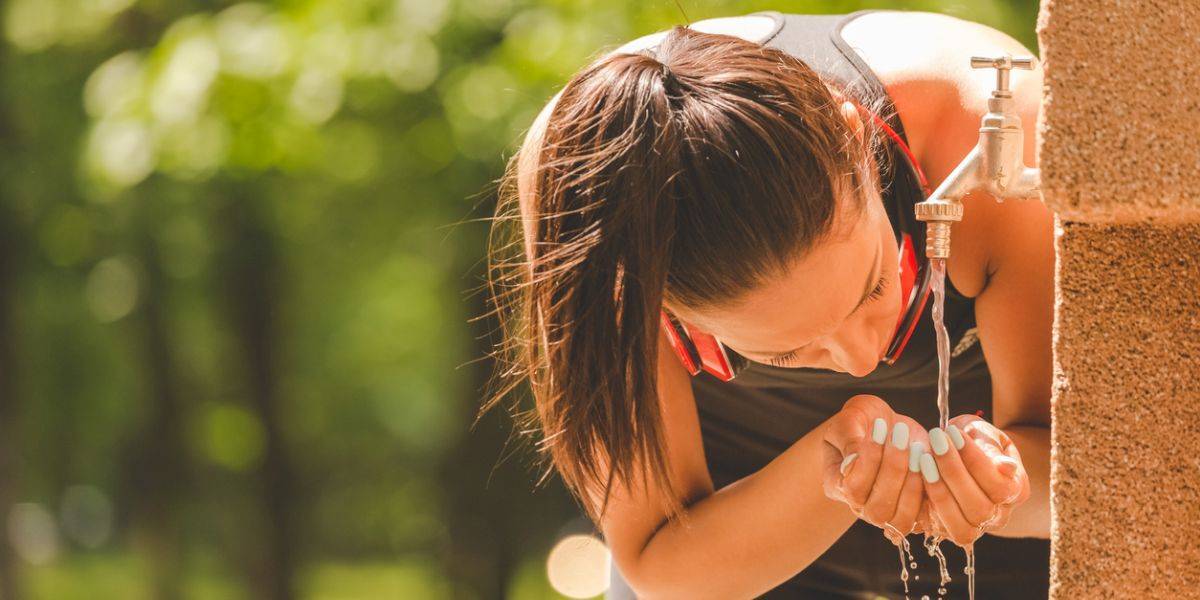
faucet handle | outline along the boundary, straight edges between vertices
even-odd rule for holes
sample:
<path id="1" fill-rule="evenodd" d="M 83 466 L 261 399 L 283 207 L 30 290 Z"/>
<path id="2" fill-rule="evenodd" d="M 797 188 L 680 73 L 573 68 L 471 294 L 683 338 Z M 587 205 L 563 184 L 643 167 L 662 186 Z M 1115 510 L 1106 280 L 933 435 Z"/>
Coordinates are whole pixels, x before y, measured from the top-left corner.
<path id="1" fill-rule="evenodd" d="M 1033 70 L 1037 64 L 1037 58 L 1030 57 L 1013 58 L 1011 54 L 1005 53 L 998 57 L 988 57 L 972 56 L 970 61 L 972 68 L 978 69 L 983 68 L 995 68 L 997 72 L 997 81 L 995 95 L 1009 96 L 1009 77 L 1012 69 L 1018 69 Z"/>

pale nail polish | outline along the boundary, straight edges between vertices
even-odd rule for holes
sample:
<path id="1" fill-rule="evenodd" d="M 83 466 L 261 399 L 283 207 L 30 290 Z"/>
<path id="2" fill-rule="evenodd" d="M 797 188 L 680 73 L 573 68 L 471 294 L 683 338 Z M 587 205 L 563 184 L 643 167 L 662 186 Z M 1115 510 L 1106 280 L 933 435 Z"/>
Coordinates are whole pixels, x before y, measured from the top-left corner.
<path id="1" fill-rule="evenodd" d="M 945 432 L 939 428 L 930 429 L 929 435 L 931 446 L 935 454 L 939 456 L 943 455 L 949 450 L 949 440 L 948 440 Z"/>
<path id="2" fill-rule="evenodd" d="M 929 483 L 935 483 L 940 479 L 936 463 L 932 455 L 925 453 L 921 455 L 920 462 L 920 469 L 925 480 Z"/>
<path id="3" fill-rule="evenodd" d="M 946 430 L 954 444 L 956 449 L 960 450 L 964 447 L 965 441 L 961 432 L 954 424 L 948 425 Z"/>
<path id="4" fill-rule="evenodd" d="M 902 422 L 898 422 L 893 426 L 892 439 L 892 443 L 895 448 L 902 450 L 907 446 L 909 437 L 909 430 L 907 425 Z"/>
<path id="5" fill-rule="evenodd" d="M 872 438 L 875 443 L 882 445 L 885 441 L 887 430 L 887 422 L 881 418 L 877 418 L 873 425 Z"/>
<path id="6" fill-rule="evenodd" d="M 844 475 L 848 469 L 851 463 L 857 458 L 858 454 L 856 453 L 851 453 L 844 458 L 841 464 L 840 468 L 840 472 Z"/>
<path id="7" fill-rule="evenodd" d="M 915 441 L 910 445 L 909 460 L 909 470 L 914 473 L 918 472 L 920 469 L 920 457 L 924 452 L 925 448 L 923 442 Z"/>

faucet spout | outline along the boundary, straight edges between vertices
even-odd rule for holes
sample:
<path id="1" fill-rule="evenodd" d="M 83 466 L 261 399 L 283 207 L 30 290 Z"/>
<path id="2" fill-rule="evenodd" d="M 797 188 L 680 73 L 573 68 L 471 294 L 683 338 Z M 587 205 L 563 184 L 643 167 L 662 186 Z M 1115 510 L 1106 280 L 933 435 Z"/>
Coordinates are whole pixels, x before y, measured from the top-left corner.
<path id="1" fill-rule="evenodd" d="M 983 153 L 981 145 L 977 144 L 925 201 L 916 204 L 914 208 L 917 219 L 927 222 L 926 255 L 931 258 L 948 258 L 950 250 L 950 234 L 951 224 L 962 219 L 963 211 L 962 198 L 980 185 Z"/>
<path id="2" fill-rule="evenodd" d="M 988 100 L 988 111 L 982 118 L 979 141 L 966 156 L 926 200 L 915 205 L 916 219 L 927 222 L 926 257 L 943 260 L 949 257 L 951 224 L 962 219 L 963 211 L 962 198 L 976 190 L 987 191 L 1000 200 L 1006 197 L 1026 198 L 1040 195 L 1040 169 L 1025 166 L 1023 160 L 1024 137 L 1020 118 L 1014 108 L 1014 101 L 1009 88 L 1009 72 L 1014 68 L 1033 69 L 1037 60 L 1031 57 L 1015 59 L 1007 53 L 999 57 L 971 57 L 972 68 L 997 68 L 997 86 Z"/>

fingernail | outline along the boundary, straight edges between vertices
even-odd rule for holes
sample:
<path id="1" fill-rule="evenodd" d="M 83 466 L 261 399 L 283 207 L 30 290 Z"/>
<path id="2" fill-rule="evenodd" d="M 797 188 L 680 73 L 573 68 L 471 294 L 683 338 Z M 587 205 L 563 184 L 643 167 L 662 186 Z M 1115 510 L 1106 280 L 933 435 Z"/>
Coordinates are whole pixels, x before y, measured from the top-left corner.
<path id="1" fill-rule="evenodd" d="M 887 424 L 885 420 L 881 418 L 877 418 L 874 422 L 873 427 L 872 438 L 874 442 L 881 445 L 884 444 L 887 430 Z"/>
<path id="2" fill-rule="evenodd" d="M 851 453 L 844 458 L 841 464 L 840 468 L 840 472 L 844 475 L 848 469 L 851 462 L 857 458 L 858 454 L 856 453 Z"/>
<path id="3" fill-rule="evenodd" d="M 929 483 L 936 483 L 939 479 L 939 475 L 937 466 L 932 455 L 925 453 L 921 455 L 920 462 L 920 469 L 925 480 Z"/>
<path id="4" fill-rule="evenodd" d="M 898 422 L 893 426 L 892 439 L 892 443 L 895 448 L 902 450 L 907 446 L 909 437 L 909 430 L 907 425 L 902 422 Z"/>
<path id="5" fill-rule="evenodd" d="M 925 448 L 922 442 L 916 441 L 910 445 L 909 470 L 914 473 L 918 472 L 920 469 L 920 457 L 924 452 Z"/>
<path id="6" fill-rule="evenodd" d="M 964 447 L 965 441 L 961 432 L 954 424 L 948 425 L 946 430 L 954 444 L 956 448 L 960 450 Z"/>
<path id="7" fill-rule="evenodd" d="M 939 456 L 943 455 L 949 450 L 949 441 L 944 431 L 939 428 L 935 428 L 929 431 L 929 436 L 932 449 Z"/>

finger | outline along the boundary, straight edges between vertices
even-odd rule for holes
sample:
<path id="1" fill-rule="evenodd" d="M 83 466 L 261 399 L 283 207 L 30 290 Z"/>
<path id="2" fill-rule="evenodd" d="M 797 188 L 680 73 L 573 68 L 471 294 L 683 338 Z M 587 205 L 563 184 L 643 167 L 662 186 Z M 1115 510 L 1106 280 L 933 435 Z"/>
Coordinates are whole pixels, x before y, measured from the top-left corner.
<path id="1" fill-rule="evenodd" d="M 921 470 L 924 482 L 925 491 L 930 503 L 932 513 L 944 530 L 944 535 L 958 545 L 966 545 L 978 537 L 978 529 L 970 524 L 963 515 L 952 493 L 940 476 L 937 463 L 932 454 L 924 453 L 920 459 Z"/>
<path id="2" fill-rule="evenodd" d="M 853 443 L 846 454 L 857 453 L 858 457 L 849 463 L 842 481 L 842 488 L 848 504 L 857 511 L 861 511 L 862 507 L 868 499 L 874 483 L 883 451 L 888 428 L 887 422 L 882 418 L 876 418 L 872 426 L 871 436 Z"/>
<path id="3" fill-rule="evenodd" d="M 977 430 L 967 434 L 967 438 L 973 441 L 985 455 L 987 455 L 996 466 L 997 470 L 1003 475 L 1010 476 L 1018 470 L 1018 463 L 1010 459 L 1006 452 L 998 446 L 993 438 L 980 434 Z"/>
<path id="4" fill-rule="evenodd" d="M 892 424 L 891 434 L 886 441 L 878 471 L 867 501 L 864 505 L 863 514 L 866 520 L 879 526 L 890 521 L 895 514 L 901 491 L 908 472 L 909 425 L 901 419 Z"/>
<path id="5" fill-rule="evenodd" d="M 913 460 L 909 464 L 909 471 L 905 478 L 904 484 L 898 501 L 896 511 L 890 522 L 896 529 L 905 534 L 912 533 L 915 529 L 924 494 L 923 484 L 919 472 L 919 457 L 923 452 L 923 445 L 919 442 L 912 442 L 910 446 L 910 456 Z"/>
<path id="6" fill-rule="evenodd" d="M 902 544 L 902 534 L 897 530 L 891 527 L 884 527 L 884 533 L 885 537 L 894 545 L 899 546 Z"/>
<path id="7" fill-rule="evenodd" d="M 847 457 L 842 457 L 840 451 L 827 441 L 823 446 L 823 461 L 824 467 L 822 475 L 823 490 L 826 496 L 832 500 L 845 502 L 841 487 L 843 473 L 852 461 L 857 458 L 857 453 Z"/>
<path id="8" fill-rule="evenodd" d="M 878 397 L 867 395 L 859 395 L 853 397 L 846 402 L 840 412 L 828 421 L 829 425 L 826 429 L 824 439 L 842 451 L 843 455 L 849 454 L 848 447 L 862 439 L 870 436 L 873 422 L 878 416 L 890 420 L 893 413 L 888 405 Z"/>
<path id="9" fill-rule="evenodd" d="M 964 436 L 956 425 L 950 424 L 947 428 L 947 432 L 960 456 L 962 463 L 980 488 L 993 503 L 998 504 L 1006 502 L 1020 492 L 1020 482 L 1012 476 L 1017 472 L 1012 468 L 1012 459 L 1003 455 L 990 443 L 979 443 L 974 437 Z"/>
<path id="10" fill-rule="evenodd" d="M 1009 505 L 996 505 L 994 512 L 990 517 L 980 524 L 979 528 L 981 532 L 993 531 L 1004 527 L 1008 522 L 1013 507 Z"/>
<path id="11" fill-rule="evenodd" d="M 1005 504 L 1014 505 L 1022 503 L 1028 499 L 1031 493 L 1031 484 L 1027 473 L 1021 460 L 1019 449 L 1015 443 L 1010 443 L 1005 449 L 1005 454 L 1018 467 L 1013 477 L 1019 484 L 1019 490 L 1012 496 L 1003 502 Z"/>
<path id="12" fill-rule="evenodd" d="M 964 517 L 972 524 L 982 523 L 990 516 L 996 503 L 987 496 L 974 479 L 963 463 L 958 452 L 948 435 L 941 428 L 933 428 L 929 434 L 931 447 L 933 451 L 941 479 L 950 490 L 959 506 Z"/>
<path id="13" fill-rule="evenodd" d="M 1001 430 L 990 423 L 981 419 L 972 420 L 963 426 L 963 432 L 969 435 L 982 443 L 986 443 L 1003 453 L 1006 447 L 1012 443 L 1010 438 Z"/>

